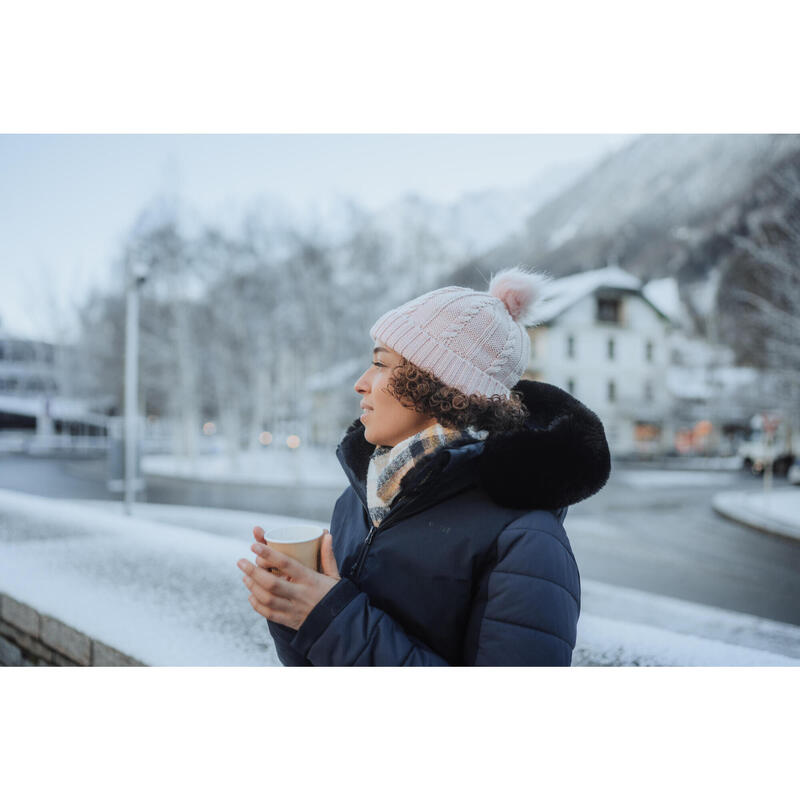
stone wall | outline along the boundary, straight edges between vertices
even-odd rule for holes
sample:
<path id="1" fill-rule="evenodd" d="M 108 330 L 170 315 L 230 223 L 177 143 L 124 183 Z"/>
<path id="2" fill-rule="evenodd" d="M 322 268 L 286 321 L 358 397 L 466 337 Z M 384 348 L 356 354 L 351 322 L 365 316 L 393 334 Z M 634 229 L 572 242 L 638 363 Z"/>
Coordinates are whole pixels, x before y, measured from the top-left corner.
<path id="1" fill-rule="evenodd" d="M 39 613 L 33 608 L 4 593 L 0 593 L 0 666 L 144 666 L 142 663 L 71 627 L 52 617 Z"/>

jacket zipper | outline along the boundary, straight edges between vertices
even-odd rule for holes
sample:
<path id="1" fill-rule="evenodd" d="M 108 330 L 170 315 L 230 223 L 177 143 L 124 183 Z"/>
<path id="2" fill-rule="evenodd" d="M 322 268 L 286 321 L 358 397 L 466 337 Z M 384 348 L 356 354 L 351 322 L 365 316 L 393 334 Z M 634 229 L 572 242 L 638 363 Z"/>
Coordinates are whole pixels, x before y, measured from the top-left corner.
<path id="1" fill-rule="evenodd" d="M 368 550 L 371 544 L 377 530 L 376 526 L 372 525 L 362 545 L 361 551 L 355 566 L 351 571 L 351 577 L 357 577 L 360 573 L 367 555 Z"/>
<path id="2" fill-rule="evenodd" d="M 372 525 L 362 545 L 360 554 L 356 563 L 350 573 L 350 577 L 354 579 L 358 578 L 365 562 L 370 547 L 378 530 L 378 526 Z M 431 475 L 427 474 L 415 488 L 413 495 L 409 496 L 406 502 L 394 509 L 395 514 L 399 510 L 407 507 L 417 496 L 420 492 L 421 488 Z M 393 517 L 391 511 L 384 519 L 380 527 L 381 530 L 385 530 L 387 521 Z M 368 516 L 370 512 L 365 505 Z M 397 522 L 397 517 L 393 521 Z"/>

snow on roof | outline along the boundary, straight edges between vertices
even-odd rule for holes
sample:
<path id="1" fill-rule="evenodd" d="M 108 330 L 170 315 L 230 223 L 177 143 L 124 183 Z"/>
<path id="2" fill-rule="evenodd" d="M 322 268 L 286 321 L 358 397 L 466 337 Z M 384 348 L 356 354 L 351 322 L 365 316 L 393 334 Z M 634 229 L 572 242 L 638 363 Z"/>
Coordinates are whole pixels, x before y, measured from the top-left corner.
<path id="1" fill-rule="evenodd" d="M 576 302 L 602 288 L 639 291 L 642 285 L 640 279 L 616 265 L 612 265 L 604 268 L 579 273 L 551 281 L 545 288 L 537 316 L 538 322 L 547 322 L 557 317 Z"/>
<path id="2" fill-rule="evenodd" d="M 666 316 L 676 322 L 684 320 L 685 312 L 679 294 L 678 285 L 675 277 L 667 277 L 650 281 L 642 287 L 642 293 L 648 301 Z"/>

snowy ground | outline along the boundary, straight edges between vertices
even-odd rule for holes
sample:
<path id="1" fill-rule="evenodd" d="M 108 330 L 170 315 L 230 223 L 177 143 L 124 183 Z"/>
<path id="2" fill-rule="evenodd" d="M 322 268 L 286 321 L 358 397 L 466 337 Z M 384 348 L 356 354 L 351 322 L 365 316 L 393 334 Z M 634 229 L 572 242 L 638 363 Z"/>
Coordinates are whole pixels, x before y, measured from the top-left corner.
<path id="1" fill-rule="evenodd" d="M 345 489 L 347 480 L 333 449 L 320 449 L 300 446 L 297 450 L 265 448 L 259 451 L 241 453 L 232 459 L 224 454 L 204 455 L 194 459 L 160 455 L 142 458 L 142 470 L 147 475 L 188 478 L 218 482 L 278 486 L 307 486 Z"/>
<path id="2" fill-rule="evenodd" d="M 712 503 L 714 508 L 722 514 L 758 528 L 794 538 L 800 539 L 800 487 L 771 489 L 768 493 L 762 490 L 750 492 L 722 492 L 714 496 Z"/>
<path id="3" fill-rule="evenodd" d="M 679 470 L 633 469 L 619 470 L 617 474 L 620 482 L 637 489 L 688 487 L 733 485 L 737 480 L 737 473 L 723 471 Z"/>
<path id="4" fill-rule="evenodd" d="M 749 665 L 760 666 L 789 664 L 800 665 L 800 627 L 682 600 L 583 579 L 582 584 L 582 611 L 574 660 L 606 664 L 701 666 Z"/>
<path id="5" fill-rule="evenodd" d="M 118 503 L 60 501 L 0 490 L 0 590 L 146 663 L 157 665 L 273 665 L 278 664 L 265 622 L 249 607 L 235 560 L 248 555 L 252 527 L 278 525 L 286 519 L 255 513 L 181 507 L 137 505 L 135 518 L 123 517 Z M 599 583 L 583 581 L 583 606 L 574 663 L 620 665 L 800 665 L 800 628 Z M 575 519 L 573 527 L 594 522 Z"/>

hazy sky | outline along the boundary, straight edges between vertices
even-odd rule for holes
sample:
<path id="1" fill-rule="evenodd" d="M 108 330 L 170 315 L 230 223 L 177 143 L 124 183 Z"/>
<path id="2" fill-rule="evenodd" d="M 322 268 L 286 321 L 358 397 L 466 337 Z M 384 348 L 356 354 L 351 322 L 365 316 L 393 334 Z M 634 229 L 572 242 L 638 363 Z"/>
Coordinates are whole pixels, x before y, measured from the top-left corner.
<path id="1" fill-rule="evenodd" d="M 205 219 L 234 219 L 259 197 L 276 196 L 289 202 L 301 215 L 344 194 L 376 210 L 409 191 L 446 203 L 469 191 L 524 185 L 543 169 L 557 163 L 597 160 L 632 137 L 627 135 L 311 135 L 106 135 L 0 135 L 0 318 L 14 334 L 52 336 L 47 315 L 54 302 L 65 308 L 81 299 L 92 285 L 103 284 L 110 263 L 139 212 L 162 191 L 176 192 Z"/>

